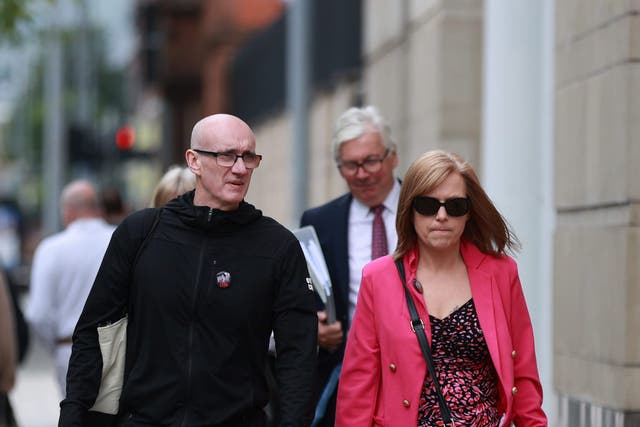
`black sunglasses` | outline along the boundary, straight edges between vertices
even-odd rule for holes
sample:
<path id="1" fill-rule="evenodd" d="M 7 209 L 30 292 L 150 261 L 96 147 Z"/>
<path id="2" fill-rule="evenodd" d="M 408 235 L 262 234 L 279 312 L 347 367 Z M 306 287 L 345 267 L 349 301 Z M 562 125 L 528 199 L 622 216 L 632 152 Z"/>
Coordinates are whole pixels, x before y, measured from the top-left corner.
<path id="1" fill-rule="evenodd" d="M 442 202 L 435 198 L 424 196 L 418 196 L 413 199 L 413 208 L 420 214 L 426 216 L 432 216 L 437 213 L 441 206 L 444 206 L 447 214 L 453 217 L 457 217 L 462 216 L 468 213 L 470 208 L 470 202 L 469 198 L 451 198 Z"/>

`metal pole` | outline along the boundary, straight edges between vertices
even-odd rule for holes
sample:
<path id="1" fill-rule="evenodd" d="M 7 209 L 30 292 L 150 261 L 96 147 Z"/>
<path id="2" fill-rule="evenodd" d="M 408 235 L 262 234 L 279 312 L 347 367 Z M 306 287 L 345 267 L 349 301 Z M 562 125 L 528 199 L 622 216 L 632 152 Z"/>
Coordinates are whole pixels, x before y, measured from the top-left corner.
<path id="1" fill-rule="evenodd" d="M 66 163 L 65 141 L 63 137 L 63 122 L 64 118 L 62 100 L 63 78 L 62 46 L 59 25 L 56 19 L 57 12 L 54 10 L 51 16 L 51 24 L 46 42 L 46 65 L 44 79 L 44 94 L 46 109 L 43 130 L 43 156 L 42 160 L 43 170 L 43 198 L 42 221 L 44 236 L 59 230 L 61 215 L 58 200 L 62 188 Z"/>
<path id="2" fill-rule="evenodd" d="M 92 70 L 92 61 L 90 47 L 91 36 L 89 29 L 89 20 L 86 0 L 78 1 L 79 21 L 79 27 L 78 50 L 76 54 L 76 63 L 78 79 L 77 85 L 78 97 L 77 121 L 82 126 L 88 127 L 93 117 L 92 88 L 91 82 Z"/>
<path id="3" fill-rule="evenodd" d="M 310 93 L 311 70 L 310 64 L 311 28 L 311 0 L 296 0 L 290 2 L 288 6 L 286 32 L 287 102 L 291 117 L 291 124 L 293 145 L 292 156 L 293 207 L 291 222 L 297 224 L 308 202 L 307 190 L 308 186 L 308 132 L 309 124 L 308 113 Z"/>

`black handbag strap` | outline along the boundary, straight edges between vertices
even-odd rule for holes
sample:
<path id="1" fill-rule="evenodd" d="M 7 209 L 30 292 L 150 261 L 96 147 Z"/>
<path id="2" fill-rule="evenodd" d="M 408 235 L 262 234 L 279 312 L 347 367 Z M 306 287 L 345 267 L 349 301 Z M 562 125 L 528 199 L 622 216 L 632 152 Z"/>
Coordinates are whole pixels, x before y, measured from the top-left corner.
<path id="1" fill-rule="evenodd" d="M 433 380 L 434 386 L 437 396 L 442 417 L 445 425 L 455 426 L 455 423 L 451 417 L 451 414 L 443 395 L 436 373 L 435 366 L 433 361 L 431 352 L 425 332 L 423 321 L 419 316 L 414 302 L 406 283 L 406 279 L 404 267 L 402 259 L 397 259 L 395 263 L 404 288 L 407 303 L 411 319 L 410 325 L 417 338 L 424 357 L 427 363 L 430 376 Z"/>

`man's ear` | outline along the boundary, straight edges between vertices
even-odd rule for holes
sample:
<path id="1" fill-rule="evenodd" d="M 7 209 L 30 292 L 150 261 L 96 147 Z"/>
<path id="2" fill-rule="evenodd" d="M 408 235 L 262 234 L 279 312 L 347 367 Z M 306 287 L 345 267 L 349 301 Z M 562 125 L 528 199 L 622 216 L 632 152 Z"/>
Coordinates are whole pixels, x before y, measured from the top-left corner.
<path id="1" fill-rule="evenodd" d="M 395 169 L 398 165 L 398 156 L 396 150 L 394 146 L 392 153 L 391 152 L 392 160 L 392 169 Z"/>
<path id="2" fill-rule="evenodd" d="M 185 154 L 186 163 L 189 168 L 195 175 L 199 176 L 200 174 L 200 166 L 199 157 L 193 150 L 189 149 L 188 149 Z"/>

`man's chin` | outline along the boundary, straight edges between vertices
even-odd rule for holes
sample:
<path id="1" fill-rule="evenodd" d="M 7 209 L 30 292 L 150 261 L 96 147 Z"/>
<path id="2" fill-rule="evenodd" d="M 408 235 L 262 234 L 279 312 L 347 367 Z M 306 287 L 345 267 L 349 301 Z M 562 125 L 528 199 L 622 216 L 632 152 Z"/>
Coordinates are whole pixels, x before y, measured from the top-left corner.
<path id="1" fill-rule="evenodd" d="M 243 201 L 246 194 L 246 191 L 239 191 L 237 192 L 229 192 L 227 195 L 226 199 L 227 203 L 234 204 L 238 204 L 238 205 Z"/>
<path id="2" fill-rule="evenodd" d="M 376 194 L 373 192 L 361 192 L 359 193 L 353 193 L 354 198 L 355 198 L 362 203 L 367 206 L 374 206 L 380 203 L 376 203 L 377 199 Z"/>
<path id="3" fill-rule="evenodd" d="M 239 185 L 229 184 L 226 189 L 226 192 L 231 198 L 236 197 L 241 194 L 243 198 L 246 193 L 248 188 L 246 185 Z"/>

